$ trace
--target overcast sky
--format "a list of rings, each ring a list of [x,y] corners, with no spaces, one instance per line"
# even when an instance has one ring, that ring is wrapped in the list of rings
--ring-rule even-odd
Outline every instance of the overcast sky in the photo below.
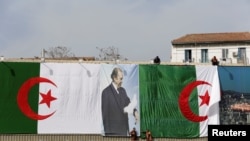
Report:
[[[59,46],[63,46],[68,48],[77,56],[90,56],[99,57],[100,51],[95,47],[104,48],[113,47],[117,48],[122,56],[127,58],[131,61],[146,61],[152,59],[158,55],[162,61],[170,61],[171,51],[171,41],[187,34],[198,33],[231,32],[241,32],[250,31],[250,0],[0,0],[0,56],[7,58],[25,58],[37,56],[41,57],[41,50]]]

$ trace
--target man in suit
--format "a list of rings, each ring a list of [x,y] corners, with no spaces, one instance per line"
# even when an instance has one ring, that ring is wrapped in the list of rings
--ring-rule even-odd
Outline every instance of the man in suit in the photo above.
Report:
[[[129,134],[129,130],[128,113],[131,113],[131,110],[134,115],[138,115],[138,113],[133,113],[138,111],[135,108],[135,104],[136,106],[137,102],[135,98],[133,98],[132,103],[127,95],[126,90],[122,87],[123,73],[121,69],[119,68],[114,68],[112,72],[111,77],[112,81],[111,84],[106,87],[102,92],[102,115],[104,130],[106,136],[128,136]]]

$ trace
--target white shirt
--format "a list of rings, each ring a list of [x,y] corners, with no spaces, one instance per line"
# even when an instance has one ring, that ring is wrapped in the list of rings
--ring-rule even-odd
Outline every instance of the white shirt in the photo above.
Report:
[[[118,95],[119,93],[118,89],[114,82],[113,81],[112,84],[114,87],[117,93]]]

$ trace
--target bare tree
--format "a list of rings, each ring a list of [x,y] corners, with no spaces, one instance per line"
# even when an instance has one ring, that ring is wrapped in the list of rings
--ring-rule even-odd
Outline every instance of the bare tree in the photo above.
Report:
[[[75,56],[71,51],[70,49],[66,47],[59,46],[57,47],[51,47],[47,50],[45,52],[48,58],[64,58],[75,57]]]
[[[95,47],[100,51],[99,55],[99,59],[102,60],[108,61],[123,60],[127,60],[127,58],[124,59],[119,53],[118,48],[113,47],[103,48]]]

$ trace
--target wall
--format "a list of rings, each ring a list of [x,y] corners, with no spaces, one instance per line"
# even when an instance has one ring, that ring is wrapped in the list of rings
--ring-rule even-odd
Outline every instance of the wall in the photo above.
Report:
[[[171,62],[176,63],[183,63],[183,60],[185,60],[185,50],[188,49],[192,50],[192,58],[194,58],[194,62],[192,63],[200,63],[201,61],[201,49],[208,49],[208,60],[210,60],[213,56],[217,56],[217,57],[221,62],[222,60],[222,49],[229,49],[228,55],[228,59],[222,63],[227,64],[237,64],[237,56],[233,56],[234,51],[237,55],[238,51],[238,48],[246,48],[246,64],[249,64],[250,54],[250,52],[249,45],[243,46],[245,45],[231,45],[229,46],[215,46],[217,47],[211,46],[200,46],[184,47],[186,46],[180,47],[176,47],[172,46],[172,55]],[[209,61],[208,63],[210,63]]]
[[[41,135],[23,134],[18,134],[16,135],[0,135],[0,141],[129,141],[130,139],[131,138],[119,137],[105,137],[98,135]],[[155,141],[207,141],[207,138],[202,138],[188,139],[184,139],[166,138],[156,138]],[[140,137],[139,141],[145,141],[145,139],[141,139]]]

